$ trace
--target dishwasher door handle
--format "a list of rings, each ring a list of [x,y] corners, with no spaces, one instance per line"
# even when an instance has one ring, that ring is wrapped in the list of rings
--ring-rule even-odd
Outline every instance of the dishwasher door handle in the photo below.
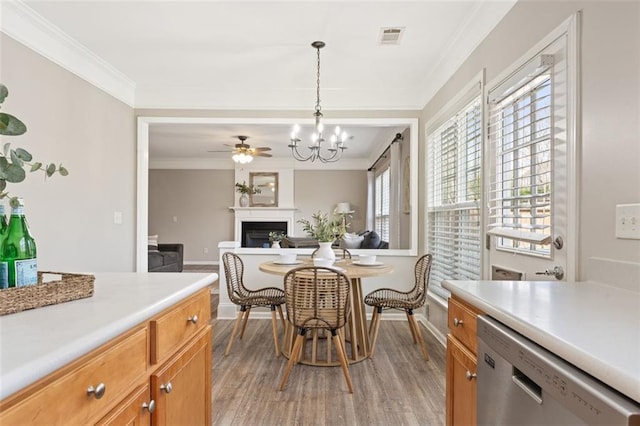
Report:
[[[541,406],[543,402],[542,395],[542,390],[540,386],[539,386],[528,377],[520,371],[514,367],[514,373],[512,376],[512,381],[519,387],[528,395],[535,401]]]

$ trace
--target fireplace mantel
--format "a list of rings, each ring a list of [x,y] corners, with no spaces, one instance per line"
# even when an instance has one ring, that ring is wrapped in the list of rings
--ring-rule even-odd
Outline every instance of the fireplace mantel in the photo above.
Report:
[[[294,207],[233,207],[229,207],[229,209],[235,212],[235,228],[234,241],[241,241],[242,229],[242,222],[248,221],[257,222],[262,221],[267,222],[278,221],[287,222],[287,227],[290,234],[293,232],[295,221],[295,211],[298,210]]]

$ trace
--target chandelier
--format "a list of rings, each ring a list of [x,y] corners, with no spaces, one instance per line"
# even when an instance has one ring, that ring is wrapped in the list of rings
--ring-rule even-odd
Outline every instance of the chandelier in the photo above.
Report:
[[[300,126],[296,124],[291,134],[289,147],[294,158],[299,161],[314,161],[318,160],[325,163],[338,161],[346,148],[345,143],[347,139],[347,132],[341,132],[341,128],[337,125],[327,145],[325,138],[320,101],[320,51],[326,44],[321,41],[315,41],[310,45],[317,50],[317,61],[316,102],[314,115],[315,121],[315,131],[311,136],[310,144],[306,148],[302,148],[298,145],[301,141],[298,135],[300,131]]]

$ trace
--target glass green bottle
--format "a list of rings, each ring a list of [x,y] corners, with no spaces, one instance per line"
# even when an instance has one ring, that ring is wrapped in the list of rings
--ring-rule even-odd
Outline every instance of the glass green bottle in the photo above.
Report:
[[[7,220],[5,212],[4,204],[0,204],[0,245],[1,243],[8,225],[7,224]]]
[[[18,287],[37,284],[37,265],[36,246],[35,241],[31,235],[24,213],[24,205],[23,200],[19,198],[16,203],[12,208],[11,216],[0,247],[0,288],[7,288]]]

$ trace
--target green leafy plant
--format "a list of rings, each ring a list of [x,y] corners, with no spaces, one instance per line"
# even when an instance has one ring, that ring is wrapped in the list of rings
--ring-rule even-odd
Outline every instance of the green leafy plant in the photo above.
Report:
[[[285,237],[286,236],[285,233],[276,231],[271,231],[273,232],[269,232],[268,237],[270,242],[278,242],[282,241]]]
[[[303,230],[319,242],[332,242],[338,239],[342,239],[346,232],[346,228],[342,218],[329,218],[329,214],[318,211],[318,212],[312,215],[313,222],[306,219],[301,219],[297,221],[303,225]]]
[[[253,186],[246,185],[246,181],[242,181],[244,182],[242,184],[237,182],[235,183],[236,191],[237,192],[243,194],[257,194],[262,193],[260,189]]]
[[[5,143],[0,154],[0,200],[9,196],[11,206],[16,205],[18,196],[11,196],[7,190],[7,184],[12,183],[19,183],[25,180],[26,176],[26,167],[31,172],[43,171],[46,177],[52,177],[56,172],[63,176],[68,176],[68,170],[61,164],[56,166],[53,162],[45,165],[41,162],[33,161],[32,155],[26,150],[22,148],[12,148],[11,143]],[[26,125],[18,118],[8,113],[0,112],[0,135],[9,136],[18,136],[24,134],[27,130]],[[0,83],[0,104],[3,104],[9,93],[7,88],[4,84]]]

